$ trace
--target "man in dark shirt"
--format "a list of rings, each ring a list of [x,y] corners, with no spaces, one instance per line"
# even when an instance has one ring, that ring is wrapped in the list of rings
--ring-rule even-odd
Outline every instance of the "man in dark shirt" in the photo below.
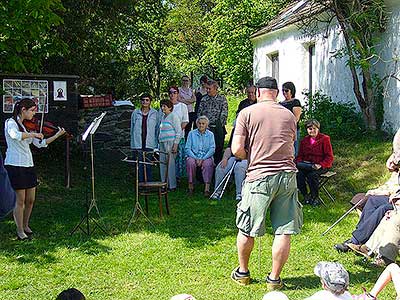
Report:
[[[225,126],[227,122],[228,112],[228,104],[226,98],[222,95],[217,92],[219,87],[217,82],[213,80],[209,80],[206,87],[207,93],[201,100],[199,107],[198,116],[204,116],[208,117],[209,121],[209,130],[214,133],[214,138],[216,146],[214,157],[214,163],[217,164],[221,161],[226,131]]]
[[[254,85],[250,85],[252,86],[247,87],[247,99],[242,100],[239,104],[236,113],[237,116],[241,110],[257,102],[256,95],[256,88]]]

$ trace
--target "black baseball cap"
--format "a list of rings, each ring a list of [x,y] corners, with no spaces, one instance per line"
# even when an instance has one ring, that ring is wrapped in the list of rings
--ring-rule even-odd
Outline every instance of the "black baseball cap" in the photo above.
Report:
[[[276,79],[272,77],[266,76],[268,77],[263,77],[258,80],[257,84],[257,88],[265,88],[278,90],[278,87]]]

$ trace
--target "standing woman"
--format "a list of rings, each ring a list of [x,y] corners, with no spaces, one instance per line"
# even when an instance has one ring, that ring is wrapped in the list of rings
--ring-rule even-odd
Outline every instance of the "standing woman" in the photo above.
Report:
[[[173,103],[169,100],[164,100],[160,102],[161,106],[161,109],[163,113],[163,117],[160,124],[159,145],[161,150],[160,154],[160,158],[161,162],[167,162],[167,156],[169,156],[168,171],[168,187],[170,191],[174,191],[177,188],[176,179],[175,158],[177,153],[178,147],[181,137],[182,132],[180,119],[173,111],[174,107]],[[164,164],[160,164],[160,171],[162,180],[164,182],[165,178],[166,165]]]
[[[35,114],[37,107],[35,102],[31,99],[25,98],[15,104],[12,118],[5,120],[5,135],[7,146],[5,161],[4,163],[12,186],[16,193],[16,206],[14,210],[14,218],[17,228],[17,239],[24,240],[33,233],[29,226],[30,217],[35,199],[35,195],[37,183],[37,177],[33,162],[32,154],[30,148],[32,142],[37,148],[45,147],[66,132],[63,128],[59,128],[58,132],[48,139],[44,139],[43,133],[28,132],[23,124],[23,120],[31,120]]]
[[[158,147],[159,119],[159,112],[151,107],[151,103],[152,99],[150,94],[144,93],[140,99],[140,108],[135,109],[132,113],[131,118],[131,131],[130,129],[131,140],[130,145],[135,158],[138,156],[140,161],[147,160],[151,160],[151,155],[148,153],[145,158],[143,153],[152,151]],[[140,182],[152,180],[151,165],[147,164],[139,164],[139,180]],[[146,179],[144,172],[146,168]]]
[[[297,125],[297,136],[296,140],[294,144],[295,154],[295,156],[297,156],[299,147],[300,133],[299,121],[302,113],[302,109],[301,104],[299,100],[295,98],[296,89],[294,83],[292,82],[285,82],[282,86],[283,96],[284,94],[285,100],[281,102],[280,103],[280,104],[291,111],[294,115],[296,119]]]
[[[187,136],[192,128],[192,126],[195,122],[197,117],[194,109],[194,105],[196,101],[196,97],[194,92],[191,88],[191,83],[190,78],[186,75],[185,74],[182,78],[182,85],[179,89],[179,101],[185,104],[187,107],[189,119],[189,122],[185,128],[185,138],[186,140]]]
[[[171,102],[172,102],[174,106],[173,110],[175,114],[179,117],[182,131],[179,144],[178,149],[176,160],[176,174],[177,178],[185,176],[186,171],[185,150],[185,146],[184,131],[189,121],[188,111],[186,105],[178,101],[179,97],[179,89],[175,86],[171,86],[169,89],[169,98]]]

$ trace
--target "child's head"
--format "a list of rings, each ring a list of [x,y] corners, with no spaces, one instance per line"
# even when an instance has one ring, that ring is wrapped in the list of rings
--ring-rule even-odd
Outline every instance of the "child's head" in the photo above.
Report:
[[[56,300],[85,300],[85,296],[78,290],[74,288],[70,288],[68,289],[63,291],[57,296]]]
[[[273,291],[268,293],[263,296],[262,300],[289,300],[287,296],[283,293],[278,291]]]
[[[324,289],[336,295],[340,295],[344,293],[348,289],[349,281],[349,274],[341,264],[336,262],[320,262],[314,267],[314,272],[321,280]]]
[[[192,295],[186,294],[179,294],[174,296],[169,300],[196,300]]]

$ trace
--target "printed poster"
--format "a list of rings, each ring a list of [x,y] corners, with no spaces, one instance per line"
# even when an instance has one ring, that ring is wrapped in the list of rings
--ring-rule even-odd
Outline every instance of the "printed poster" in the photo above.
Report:
[[[54,101],[67,101],[67,85],[66,81],[54,81],[53,84],[54,90],[53,88],[54,94]]]

